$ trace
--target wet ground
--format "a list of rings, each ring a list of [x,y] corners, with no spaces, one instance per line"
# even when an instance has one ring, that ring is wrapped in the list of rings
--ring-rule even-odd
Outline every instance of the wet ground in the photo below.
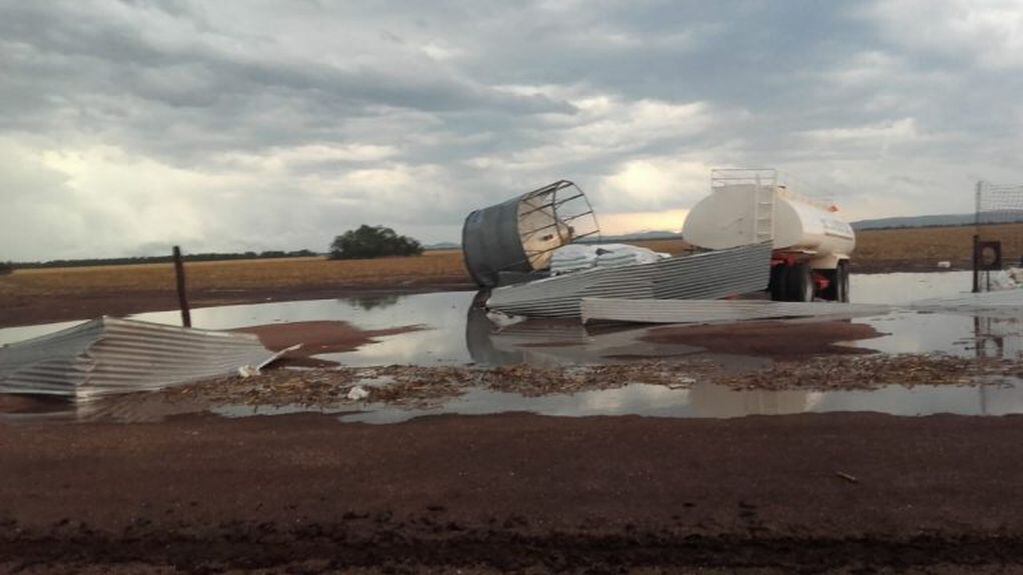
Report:
[[[1021,364],[1023,312],[926,313],[900,308],[888,314],[837,321],[790,320],[731,326],[582,326],[575,322],[529,321],[499,329],[473,304],[470,292],[438,292],[194,309],[196,327],[255,330],[275,350],[303,338],[313,345],[313,359],[342,367],[282,369],[80,405],[21,397],[0,397],[0,572],[51,573],[293,572],[675,572],[732,573],[1013,572],[1023,568],[1023,514],[1018,446],[1023,439]],[[969,284],[968,273],[853,275],[854,301],[897,305],[962,292]],[[0,343],[17,341],[66,327],[60,324],[0,329]],[[132,317],[175,324],[176,313],[145,313]],[[351,399],[356,387],[369,396]]]
[[[158,425],[100,424],[11,426],[0,435],[3,480],[0,484],[0,572],[189,573],[240,572],[258,568],[275,573],[336,573],[359,568],[377,572],[643,572],[862,573],[885,572],[1015,572],[1023,562],[1023,517],[1018,450],[1023,434],[1017,418],[942,416],[911,418],[849,413],[738,418],[729,420],[622,417],[567,418],[514,414],[484,417],[431,417],[395,425],[340,424],[326,416],[175,419]]]
[[[891,313],[842,321],[789,320],[748,324],[688,327],[617,325],[584,326],[575,321],[532,320],[502,328],[494,325],[483,310],[473,305],[474,292],[386,295],[194,309],[193,322],[196,327],[256,331],[274,350],[302,342],[313,360],[292,361],[292,365],[362,367],[396,365],[447,368],[525,365],[538,368],[625,364],[651,361],[683,362],[711,361],[720,369],[741,373],[765,369],[778,362],[799,362],[820,355],[882,352],[890,354],[946,354],[963,358],[1018,360],[1023,352],[1023,313],[934,313],[898,308],[914,301],[962,293],[970,282],[969,272],[853,275],[853,302],[897,305]],[[1023,388],[1013,376],[991,381],[981,378],[928,382],[889,380],[870,389],[830,389],[825,380],[815,389],[784,389],[807,386],[804,380],[820,372],[768,373],[783,384],[760,384],[758,389],[742,390],[699,371],[668,387],[639,381],[610,381],[616,374],[580,388],[551,388],[544,397],[526,397],[519,389],[459,388],[427,408],[376,401],[339,406],[297,397],[297,404],[233,405],[229,399],[192,406],[230,416],[311,410],[360,411],[345,421],[401,421],[423,414],[523,412],[573,416],[629,414],[669,417],[722,417],[826,411],[873,411],[902,415],[949,413],[977,415],[1019,413],[1023,406]],[[44,402],[33,404],[9,398],[0,402],[0,412],[7,421],[45,417],[94,419],[96,413],[124,412],[124,401],[114,400],[115,410]],[[0,329],[0,344],[45,334],[75,324],[67,323]],[[184,413],[187,409],[151,409],[152,400],[146,400],[126,420],[159,420],[168,413]],[[177,313],[159,312],[131,316],[138,319],[173,324],[179,321]],[[451,373],[438,370],[431,378],[418,375],[420,385],[438,386]]]

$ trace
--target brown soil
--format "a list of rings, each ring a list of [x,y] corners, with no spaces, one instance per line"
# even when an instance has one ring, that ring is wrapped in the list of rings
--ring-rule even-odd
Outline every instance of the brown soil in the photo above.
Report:
[[[362,330],[344,321],[306,321],[252,326],[232,330],[257,335],[264,347],[277,352],[301,343],[300,348],[286,352],[278,363],[282,365],[313,367],[318,366],[323,367],[338,365],[338,363],[311,357],[317,355],[331,353],[339,353],[353,351],[366,344],[376,343],[375,338],[425,329],[421,326],[408,326],[379,330]]]
[[[1023,563],[1023,499],[1019,495],[1023,465],[1016,451],[1023,438],[1020,417],[978,418],[951,416],[904,418],[867,414],[847,414],[752,417],[730,420],[680,420],[632,417],[556,418],[514,414],[492,417],[440,417],[389,426],[339,424],[331,417],[306,415],[225,420],[209,417],[141,425],[88,424],[7,426],[0,435],[0,571],[47,572],[56,564],[72,572],[154,572],[162,568],[193,572],[258,569],[310,573],[359,568],[369,571],[454,570],[602,571],[669,568],[723,572],[870,572],[882,567],[928,571],[1019,569]]]
[[[767,356],[779,360],[795,360],[822,354],[854,354],[873,353],[868,349],[837,345],[837,342],[864,340],[884,335],[868,325],[843,321],[811,322],[790,322],[768,321],[764,322],[749,322],[721,325],[675,326],[656,328],[641,340],[652,343],[691,345],[715,352],[754,356]]]

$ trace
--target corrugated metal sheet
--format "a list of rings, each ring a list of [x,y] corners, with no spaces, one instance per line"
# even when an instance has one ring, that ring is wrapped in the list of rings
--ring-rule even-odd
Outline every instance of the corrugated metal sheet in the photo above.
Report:
[[[580,317],[582,299],[588,297],[631,299],[711,299],[766,289],[769,281],[771,250],[770,242],[665,259],[658,262],[610,268],[597,268],[522,284],[493,289],[486,307],[515,315],[554,317]]]
[[[582,321],[625,321],[645,323],[707,323],[802,317],[833,318],[883,314],[891,310],[887,306],[863,304],[850,304],[826,302],[777,302],[765,300],[676,300],[584,298],[582,305]]]
[[[112,394],[156,389],[236,372],[242,365],[258,366],[275,357],[254,335],[177,327],[123,319],[103,317],[62,331],[0,348],[0,392],[62,395],[81,400]]]

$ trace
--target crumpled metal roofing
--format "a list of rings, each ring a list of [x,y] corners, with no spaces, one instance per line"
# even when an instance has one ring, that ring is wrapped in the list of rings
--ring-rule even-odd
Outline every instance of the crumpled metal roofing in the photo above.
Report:
[[[607,268],[597,268],[515,285],[495,288],[486,303],[488,308],[515,315],[550,317],[580,317],[582,300],[588,297],[631,299],[714,299],[766,289],[769,282],[772,245],[768,242],[665,259],[657,262]]]
[[[856,304],[828,302],[778,302],[766,300],[678,300],[586,298],[582,304],[582,318],[584,322],[595,321],[623,321],[643,323],[706,323],[744,321],[749,320],[812,317],[819,319],[834,319],[885,314],[892,310],[888,305]]]
[[[59,395],[82,400],[113,394],[157,389],[237,372],[244,365],[258,367],[275,358],[275,354],[264,347],[256,336],[249,334],[187,328],[107,317],[102,317],[56,333],[0,347],[0,392]]]

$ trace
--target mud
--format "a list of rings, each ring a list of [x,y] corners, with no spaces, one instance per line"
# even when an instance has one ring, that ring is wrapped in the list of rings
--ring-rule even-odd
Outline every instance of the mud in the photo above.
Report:
[[[653,329],[640,340],[651,343],[688,345],[716,352],[750,356],[767,356],[777,360],[796,360],[822,354],[857,354],[872,353],[869,349],[840,346],[839,342],[865,340],[885,335],[869,325],[844,321],[794,322],[766,321],[735,323],[724,325],[672,326]]]
[[[256,569],[312,573],[354,568],[368,572],[422,570],[603,572],[640,569],[776,572],[865,572],[885,568],[937,571],[1019,568],[1023,562],[1023,504],[1018,485],[1023,466],[1015,451],[1023,438],[1019,417],[985,418],[946,416],[903,418],[866,414],[753,417],[729,420],[679,420],[632,417],[556,418],[511,414],[502,416],[429,418],[392,426],[343,425],[326,416],[257,417],[240,420],[189,418],[144,425],[14,426],[0,434],[0,459],[4,460],[0,502],[0,569],[40,572],[61,564],[73,572],[155,572],[161,568],[197,572]]]
[[[233,331],[254,334],[267,349],[278,352],[300,344],[300,348],[284,353],[278,363],[283,366],[321,367],[336,366],[337,362],[315,358],[315,355],[353,351],[364,345],[376,343],[376,338],[422,330],[424,326],[414,325],[378,330],[362,330],[344,321],[307,321],[270,324],[239,328]]]
[[[163,403],[171,413],[187,412],[189,405],[200,411],[220,406],[291,406],[323,410],[360,409],[366,401],[375,405],[415,409],[437,407],[476,388],[530,397],[620,388],[634,383],[686,390],[696,384],[711,384],[737,390],[783,391],[790,390],[812,391],[869,390],[892,386],[967,386],[981,384],[1010,384],[1023,378],[1023,365],[1013,360],[970,359],[941,355],[912,354],[892,355],[821,356],[800,362],[775,362],[749,365],[741,370],[727,364],[727,358],[693,357],[669,361],[638,361],[626,364],[549,368],[521,365],[495,368],[392,366],[382,367],[269,371],[253,378],[229,377],[168,389],[158,393],[127,396],[117,401],[117,412],[131,413],[154,412],[153,405]],[[358,385],[369,394],[364,400],[350,399],[349,392]]]

